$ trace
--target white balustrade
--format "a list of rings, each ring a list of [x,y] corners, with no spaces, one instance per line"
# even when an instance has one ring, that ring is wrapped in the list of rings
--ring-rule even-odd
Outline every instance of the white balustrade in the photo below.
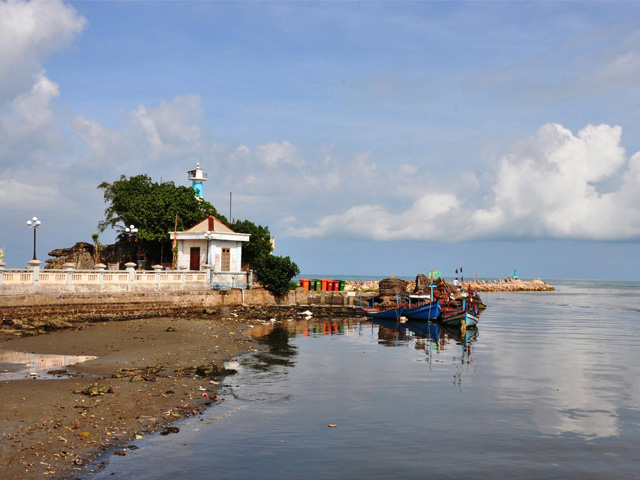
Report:
[[[224,289],[236,287],[243,288],[251,288],[252,272],[217,272],[209,265],[206,271],[189,271],[182,265],[179,271],[171,270],[162,270],[162,266],[155,265],[153,271],[136,271],[133,263],[126,264],[128,270],[122,271],[106,270],[106,266],[102,264],[95,265],[94,270],[76,270],[74,264],[68,263],[64,265],[64,270],[48,269],[39,269],[40,262],[31,260],[29,269],[6,269],[4,263],[0,261],[0,290],[3,286],[36,285],[56,286],[73,285],[167,285],[192,284],[207,285],[213,288],[220,288]]]

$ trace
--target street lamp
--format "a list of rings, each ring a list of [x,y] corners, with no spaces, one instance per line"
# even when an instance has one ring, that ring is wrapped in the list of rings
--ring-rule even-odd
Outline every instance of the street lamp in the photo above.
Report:
[[[133,225],[128,226],[130,227],[126,227],[124,231],[128,234],[130,246],[130,254],[131,260],[133,263],[133,238],[136,233],[137,235],[138,229]]]
[[[214,237],[214,232],[208,231],[204,234],[204,237],[207,241],[207,256],[206,254],[207,262],[208,264],[212,265],[209,258],[210,250],[210,242]]]
[[[38,217],[34,217],[26,222],[28,227],[32,229],[33,229],[34,238],[33,259],[34,260],[36,260],[36,232],[37,228],[41,225],[41,221],[36,218]]]

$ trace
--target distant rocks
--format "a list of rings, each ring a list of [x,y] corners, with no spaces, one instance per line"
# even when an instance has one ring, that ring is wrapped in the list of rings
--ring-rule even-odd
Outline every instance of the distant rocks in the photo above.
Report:
[[[463,282],[463,288],[470,289],[481,292],[504,291],[510,291],[514,292],[521,291],[555,291],[554,287],[548,284],[539,278],[529,281],[524,281],[519,279],[515,279],[511,277],[507,277],[503,279],[490,281],[485,280],[470,282]]]
[[[416,278],[415,282],[394,278],[388,278],[380,281],[355,282],[347,281],[345,291],[367,292],[365,291],[378,292],[381,297],[393,297],[401,293],[429,293],[429,287],[430,281],[425,275],[419,274]],[[534,280],[528,281],[506,277],[507,278],[496,280],[483,280],[468,282],[462,282],[462,288],[478,292],[507,291],[517,292],[518,291],[553,291],[556,289],[539,278]],[[446,289],[451,291],[455,290],[451,283],[444,282]]]

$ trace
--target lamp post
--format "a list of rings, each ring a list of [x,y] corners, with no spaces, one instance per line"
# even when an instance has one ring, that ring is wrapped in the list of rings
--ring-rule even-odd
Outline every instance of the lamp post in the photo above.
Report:
[[[36,260],[36,232],[37,228],[41,225],[41,221],[36,218],[38,217],[34,217],[26,222],[28,227],[32,229],[33,229],[34,240],[33,255],[33,260]]]
[[[131,260],[133,263],[133,239],[134,235],[138,232],[138,229],[133,225],[128,226],[130,227],[126,227],[124,231],[128,234],[130,246],[130,254]]]
[[[204,235],[204,237],[207,241],[207,253],[206,257],[207,261],[208,264],[213,265],[210,261],[209,257],[210,251],[210,242],[214,237],[214,233],[210,231],[207,231]]]

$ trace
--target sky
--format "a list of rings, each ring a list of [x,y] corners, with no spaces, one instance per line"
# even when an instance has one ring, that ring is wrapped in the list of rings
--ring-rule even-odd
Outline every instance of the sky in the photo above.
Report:
[[[461,266],[467,277],[506,277],[516,269],[520,277],[638,280],[640,221],[640,3],[633,1],[490,2],[352,1],[292,2],[250,1],[0,1],[0,241],[7,267],[24,267],[33,254],[33,233],[25,223],[35,215],[43,222],[37,231],[37,257],[44,261],[49,251],[90,240],[106,209],[99,183],[139,174],[188,186],[187,172],[200,162],[208,177],[203,196],[227,216],[232,191],[232,217],[268,226],[276,241],[275,254],[292,257],[304,275],[414,276],[437,268],[450,279]],[[100,242],[112,243],[116,232],[105,231]]]

